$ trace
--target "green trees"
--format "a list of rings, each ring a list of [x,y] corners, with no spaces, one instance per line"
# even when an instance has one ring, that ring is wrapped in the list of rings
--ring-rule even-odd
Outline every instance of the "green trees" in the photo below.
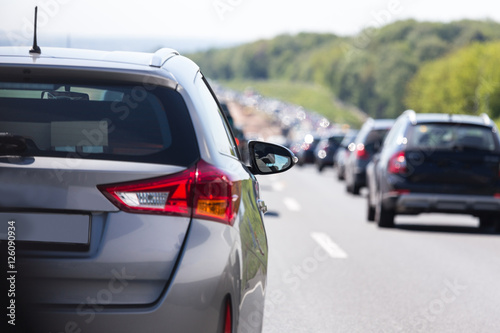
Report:
[[[500,57],[500,42],[481,43],[476,43],[423,66],[408,86],[408,92],[405,100],[408,107],[420,112],[441,112],[474,114],[487,113],[493,118],[500,118]]]
[[[331,34],[302,33],[297,35],[282,35],[270,40],[262,40],[228,49],[216,50],[190,55],[200,66],[206,75],[214,79],[229,80],[235,79],[282,80],[319,84],[326,87],[340,99],[358,107],[371,116],[379,118],[397,116],[407,107],[411,106],[418,110],[429,112],[444,105],[455,110],[474,112],[484,110],[500,116],[497,105],[495,76],[497,69],[489,68],[473,69],[479,56],[484,61],[494,61],[493,51],[482,50],[461,55],[462,62],[449,59],[448,55],[470,45],[480,45],[500,39],[500,24],[490,21],[459,21],[445,24],[407,20],[398,22],[379,28],[368,28],[353,37],[341,37]],[[450,76],[454,77],[452,82],[447,82]],[[459,71],[456,66],[466,66]],[[441,91],[442,85],[450,87]],[[479,69],[485,73],[478,76]],[[432,67],[434,61],[439,62]]]

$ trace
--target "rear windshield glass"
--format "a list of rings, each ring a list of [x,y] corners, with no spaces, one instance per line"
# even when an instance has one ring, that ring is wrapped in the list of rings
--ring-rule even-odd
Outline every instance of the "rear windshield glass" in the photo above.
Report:
[[[105,86],[58,84],[32,84],[0,82],[0,132],[22,137],[26,142],[27,149],[19,153],[28,156],[47,156],[132,161],[182,165],[189,165],[197,159],[197,148],[194,132],[185,103],[179,93],[167,87],[156,87],[148,89],[139,85],[109,85]]]
[[[333,137],[328,138],[329,144],[333,144],[335,146],[339,146],[342,141],[344,137],[345,136],[333,136]]]
[[[463,124],[421,124],[413,126],[409,134],[408,143],[408,147],[438,149],[448,150],[455,149],[469,149],[493,151],[496,149],[495,134],[491,129],[487,127]]]
[[[376,151],[381,145],[385,137],[389,130],[387,129],[380,129],[378,130],[373,130],[369,132],[364,142],[365,150],[372,153]]]

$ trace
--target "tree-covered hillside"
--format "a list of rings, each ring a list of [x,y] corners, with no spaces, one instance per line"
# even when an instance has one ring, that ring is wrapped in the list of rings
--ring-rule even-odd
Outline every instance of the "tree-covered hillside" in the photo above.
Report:
[[[470,113],[475,114],[486,113],[497,120],[500,116],[500,41],[485,43],[476,43],[452,53],[440,59],[423,65],[410,83],[406,99],[407,107],[424,112]]]
[[[408,20],[396,22],[378,29],[370,28],[353,37],[341,37],[331,34],[302,33],[294,36],[282,35],[270,40],[262,40],[229,49],[214,50],[188,55],[198,63],[207,77],[217,80],[249,79],[268,80],[287,80],[312,83],[325,86],[341,100],[355,105],[373,117],[394,117],[400,114],[407,106],[405,102],[416,105],[414,101],[424,95],[417,93],[419,83],[412,83],[411,95],[408,89],[409,84],[420,69],[432,72],[437,69],[426,69],[429,64],[472,44],[481,44],[500,39],[500,24],[492,21],[471,21],[467,20],[448,23],[435,23]],[[466,66],[475,66],[473,56]],[[477,108],[469,110],[465,107],[461,111],[473,113]],[[419,82],[430,78],[421,78]],[[436,66],[444,65],[445,61]]]

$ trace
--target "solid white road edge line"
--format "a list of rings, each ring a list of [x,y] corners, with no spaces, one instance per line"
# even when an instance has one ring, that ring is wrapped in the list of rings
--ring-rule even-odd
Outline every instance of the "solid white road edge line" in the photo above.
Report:
[[[332,258],[340,259],[344,259],[348,257],[347,253],[334,242],[331,239],[327,234],[320,232],[311,232],[310,235]]]

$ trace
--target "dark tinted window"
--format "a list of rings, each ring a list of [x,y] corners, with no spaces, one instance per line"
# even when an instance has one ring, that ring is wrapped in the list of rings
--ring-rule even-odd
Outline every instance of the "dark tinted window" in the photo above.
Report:
[[[331,144],[335,146],[339,146],[342,141],[344,137],[345,136],[333,136],[328,139],[330,145]]]
[[[0,131],[24,137],[28,144],[28,149],[23,154],[33,156],[46,156],[120,160],[186,165],[195,161],[197,157],[197,147],[194,132],[187,109],[181,96],[174,90],[163,87],[147,89],[141,85],[135,86],[117,85],[97,86],[91,85],[0,83]]]
[[[388,132],[388,129],[381,129],[379,130],[373,130],[369,132],[366,138],[364,143],[365,149],[369,152],[375,152],[381,145],[383,141],[385,136]]]
[[[411,147],[437,149],[472,149],[494,151],[496,147],[495,135],[491,129],[487,127],[463,124],[419,124],[412,127],[409,134],[408,145]]]

